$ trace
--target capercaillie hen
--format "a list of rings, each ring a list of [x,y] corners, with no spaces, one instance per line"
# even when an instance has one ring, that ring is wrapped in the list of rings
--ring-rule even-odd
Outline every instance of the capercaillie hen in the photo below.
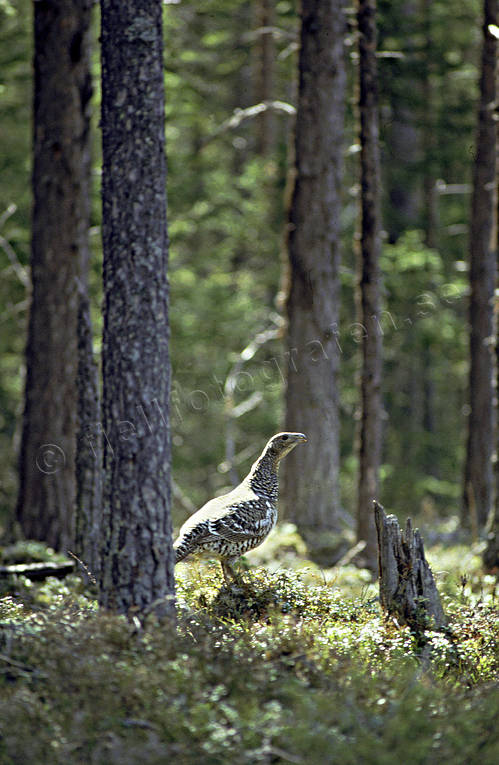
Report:
[[[269,440],[260,456],[253,465],[249,473],[239,485],[229,493],[213,499],[208,502],[196,512],[184,523],[174,544],[175,564],[192,553],[211,551],[220,557],[224,579],[235,578],[233,564],[237,558],[262,543],[277,521],[278,479],[278,469],[280,461],[298,444],[308,440],[302,433],[283,432],[275,435]]]

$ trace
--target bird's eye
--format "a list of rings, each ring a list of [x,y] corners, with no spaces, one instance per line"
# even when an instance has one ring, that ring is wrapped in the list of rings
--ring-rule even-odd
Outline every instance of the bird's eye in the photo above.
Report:
[[[285,436],[282,436],[282,440],[284,441],[288,440],[288,436],[287,435],[283,435]]]

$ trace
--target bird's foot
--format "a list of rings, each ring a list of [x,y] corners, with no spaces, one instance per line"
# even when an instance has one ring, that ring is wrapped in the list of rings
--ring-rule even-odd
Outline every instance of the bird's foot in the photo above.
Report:
[[[233,565],[233,561],[221,560],[222,570],[226,586],[238,593],[242,593],[247,589],[248,585],[243,576],[242,572],[236,571]]]

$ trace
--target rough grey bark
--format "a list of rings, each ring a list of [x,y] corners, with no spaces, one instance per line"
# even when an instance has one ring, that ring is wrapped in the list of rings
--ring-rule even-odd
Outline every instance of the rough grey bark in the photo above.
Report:
[[[21,531],[27,537],[41,540],[60,550],[74,544],[76,405],[78,281],[85,269],[88,245],[90,157],[89,134],[89,116],[91,85],[89,60],[91,0],[54,0],[34,3],[34,134],[32,238],[31,251],[32,294],[26,355],[26,382],[22,440],[20,452],[20,485],[16,516]]]
[[[328,550],[330,564],[345,551],[341,538],[339,482],[339,422],[337,378],[340,353],[339,329],[340,194],[346,80],[343,42],[346,29],[343,0],[303,0],[301,10],[299,77],[294,153],[294,180],[289,213],[287,236],[289,263],[287,357],[288,362],[285,424],[287,429],[305,433],[309,439],[306,451],[291,453],[283,469],[283,504],[287,517],[295,522],[312,550],[317,554],[322,543]]]
[[[446,623],[446,619],[432,572],[425,558],[423,541],[418,530],[413,530],[410,518],[407,519],[405,532],[401,531],[397,518],[393,515],[386,515],[382,506],[375,501],[374,512],[377,532],[378,548],[380,600],[382,608],[388,615],[396,618],[399,623],[410,626],[413,630],[420,632],[430,625],[441,629]]]
[[[100,526],[102,507],[102,478],[103,462],[99,380],[98,369],[93,354],[92,331],[90,315],[90,305],[86,289],[81,290],[78,317],[78,431],[76,457],[77,496],[76,501],[76,538],[75,545],[76,553],[94,578],[98,578],[100,562]]]
[[[170,511],[169,344],[166,200],[166,165],[164,139],[164,116],[162,0],[101,0],[103,177],[102,182],[104,269],[103,395],[105,485],[103,507],[103,547],[100,588],[101,605],[129,614],[153,611],[160,616],[172,613],[174,586]]]
[[[464,472],[462,522],[476,532],[484,529],[494,501],[493,457],[495,450],[495,340],[496,326],[494,308],[494,294],[497,270],[497,219],[496,130],[494,111],[496,104],[497,40],[493,26],[498,24],[498,0],[484,0],[483,40],[477,137],[473,181],[470,247],[470,365],[469,384],[470,406],[466,460]]]
[[[376,0],[359,0],[357,10],[359,57],[359,103],[361,159],[361,210],[360,283],[360,322],[365,329],[362,340],[361,403],[361,416],[359,446],[359,469],[357,511],[357,539],[367,542],[362,557],[365,565],[373,571],[377,569],[377,543],[372,504],[378,493],[382,438],[382,411],[381,388],[382,362],[382,338],[379,319],[381,300],[381,277],[379,263],[381,248],[381,178],[379,148],[378,107]]]

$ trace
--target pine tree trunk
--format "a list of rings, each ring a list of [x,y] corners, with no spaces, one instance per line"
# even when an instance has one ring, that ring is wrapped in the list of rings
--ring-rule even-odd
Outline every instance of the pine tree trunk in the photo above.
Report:
[[[317,554],[322,543],[329,549],[329,563],[344,552],[341,537],[339,481],[339,421],[337,380],[340,351],[339,329],[340,196],[346,79],[343,40],[346,31],[343,0],[302,0],[298,102],[296,119],[294,183],[289,214],[287,242],[290,267],[287,306],[288,315],[286,417],[285,428],[308,434],[307,450],[292,452],[283,466],[283,503],[286,515],[296,523],[313,553]]]
[[[271,30],[273,21],[274,5],[272,0],[257,0],[255,12],[257,31],[254,54],[254,104],[269,102],[273,97],[274,64],[275,48],[273,34]],[[259,155],[266,156],[273,147],[275,115],[271,109],[267,109],[256,118],[256,150]]]
[[[80,298],[78,321],[78,430],[76,458],[77,495],[76,502],[76,536],[75,547],[77,555],[95,579],[98,578],[100,565],[100,525],[102,509],[102,473],[103,469],[102,436],[99,382],[98,370],[93,355],[92,330],[90,315],[90,305],[86,289],[83,289]]]
[[[362,220],[360,262],[360,322],[365,329],[362,341],[361,408],[361,422],[359,448],[359,472],[357,518],[357,539],[367,542],[362,555],[366,566],[374,572],[377,568],[377,540],[372,505],[378,494],[382,431],[381,377],[382,371],[382,338],[379,320],[381,278],[379,264],[381,245],[381,217],[380,206],[381,180],[379,150],[378,111],[378,87],[376,53],[376,0],[359,0],[357,15],[359,41],[360,117],[361,169],[361,196]]]
[[[86,267],[88,244],[90,160],[89,137],[89,104],[91,93],[89,61],[89,31],[92,2],[88,0],[55,0],[34,3],[34,140],[32,238],[31,252],[32,294],[26,356],[25,405],[20,460],[20,486],[16,514],[20,529],[26,537],[44,541],[59,550],[74,544],[76,414],[77,404],[77,336],[78,282]]]
[[[100,588],[100,604],[128,614],[152,611],[161,616],[172,612],[174,587],[170,510],[169,341],[167,262],[168,250],[166,215],[166,165],[164,141],[164,116],[162,0],[101,0],[102,78],[104,301],[103,363],[103,413],[105,480],[102,524],[104,540]]]
[[[495,501],[487,522],[486,533],[486,545],[483,555],[483,564],[486,571],[497,575],[499,572],[499,461],[496,457],[499,450],[497,443],[499,433],[496,432],[496,455],[494,475],[495,485]],[[499,339],[496,335],[496,392],[499,388]],[[497,250],[499,254],[499,196],[498,194],[496,213],[496,222]],[[496,151],[499,152],[499,121],[496,121]],[[496,97],[498,96],[499,76],[499,70],[496,73]],[[499,188],[499,160],[496,166],[497,182]]]
[[[438,197],[436,186],[437,179],[435,166],[437,157],[437,150],[436,139],[437,135],[436,124],[436,116],[439,112],[433,85],[435,53],[432,31],[432,0],[422,0],[421,7],[421,12],[423,16],[423,28],[425,43],[424,57],[425,61],[423,85],[423,122],[422,137],[424,161],[423,176],[424,216],[424,243],[429,248],[437,248],[438,242]]]
[[[497,235],[496,130],[494,115],[496,97],[497,41],[493,27],[499,24],[497,0],[485,0],[484,11],[482,65],[480,84],[480,101],[473,183],[470,248],[470,375],[469,379],[470,401],[467,449],[464,476],[462,518],[465,525],[479,531],[485,527],[494,499],[493,457],[495,448],[495,352],[494,348],[495,334],[494,294],[497,269],[496,259]]]

